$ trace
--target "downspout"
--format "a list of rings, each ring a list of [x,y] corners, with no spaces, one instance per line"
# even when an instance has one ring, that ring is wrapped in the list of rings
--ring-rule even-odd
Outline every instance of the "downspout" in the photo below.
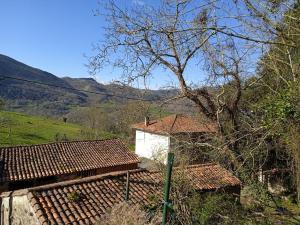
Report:
[[[12,191],[9,195],[9,199],[8,212],[9,210],[8,219],[8,225],[12,225],[12,218],[13,204],[13,200],[12,193],[13,193]]]
[[[12,190],[7,197],[8,199],[8,215],[7,219],[8,221],[8,225],[11,225],[12,223],[12,210],[13,212],[12,208],[13,202],[12,192],[13,194]],[[3,201],[3,199],[1,196],[0,201],[1,212],[0,217],[1,221],[1,225],[4,225],[5,223],[5,214],[4,216],[5,208],[3,204],[2,205]]]

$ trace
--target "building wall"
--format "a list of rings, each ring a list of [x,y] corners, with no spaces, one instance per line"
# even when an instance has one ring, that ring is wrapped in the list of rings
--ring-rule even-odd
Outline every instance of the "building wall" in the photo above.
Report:
[[[28,200],[27,195],[23,189],[22,191],[10,192],[6,192],[5,195],[0,196],[2,201],[1,206],[1,216],[0,214],[1,221],[0,225],[38,225],[40,224],[33,210],[33,209]]]
[[[135,146],[136,150],[135,151],[137,155],[150,159],[160,159],[160,161],[166,163],[166,153],[169,151],[173,151],[180,158],[181,154],[185,157],[187,157],[188,163],[192,164],[209,162],[208,157],[202,152],[206,152],[205,146],[199,147],[199,145],[188,145],[185,143],[195,143],[210,142],[211,140],[210,134],[202,133],[182,133],[170,136],[162,135],[146,132],[140,130],[136,130],[136,135]]]
[[[166,155],[169,150],[170,144],[170,138],[167,136],[150,133],[142,131],[136,130],[136,144],[135,149],[136,147],[135,153],[141,157],[143,157],[151,159],[157,159],[163,162],[165,162],[166,159]]]

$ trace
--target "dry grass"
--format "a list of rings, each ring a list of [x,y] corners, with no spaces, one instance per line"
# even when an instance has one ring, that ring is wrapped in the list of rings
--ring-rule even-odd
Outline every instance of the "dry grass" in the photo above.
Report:
[[[161,223],[161,217],[157,215],[150,219],[146,212],[141,209],[140,206],[136,205],[130,205],[125,202],[124,202],[114,206],[112,210],[108,213],[107,213],[103,219],[96,224],[99,225],[160,225]]]

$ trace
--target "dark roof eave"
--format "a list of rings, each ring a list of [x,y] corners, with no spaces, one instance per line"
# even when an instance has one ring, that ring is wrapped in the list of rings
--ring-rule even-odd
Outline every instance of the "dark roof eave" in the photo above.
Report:
[[[136,130],[145,132],[149,133],[162,135],[166,136],[170,136],[170,133],[168,132],[157,131],[147,130],[149,129],[134,128]]]
[[[149,129],[133,128],[132,129],[145,132],[167,136],[178,134],[198,134],[196,133],[201,134],[208,133],[210,134],[217,133],[217,131],[188,131],[174,132],[170,132],[154,131]]]

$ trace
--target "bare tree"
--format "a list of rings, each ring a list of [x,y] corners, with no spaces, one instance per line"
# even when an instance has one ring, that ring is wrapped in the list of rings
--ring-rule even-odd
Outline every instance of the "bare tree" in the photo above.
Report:
[[[270,45],[280,45],[294,47],[295,42],[289,40],[280,25],[284,12],[292,6],[294,2],[284,1],[277,2],[248,0],[238,1],[220,1],[206,0],[202,1],[186,0],[163,0],[157,7],[150,4],[130,5],[129,8],[118,6],[114,0],[109,0],[103,10],[98,13],[105,16],[108,22],[106,29],[106,38],[105,42],[95,47],[97,54],[91,58],[90,65],[91,71],[95,72],[108,64],[122,69],[124,78],[129,83],[141,78],[145,79],[150,76],[152,71],[157,67],[166,69],[173,74],[179,85],[180,94],[172,99],[186,98],[193,102],[198,111],[209,119],[219,124],[222,143],[212,147],[224,153],[237,168],[243,165],[243,161],[253,156],[240,154],[240,141],[262,130],[262,127],[255,127],[247,114],[245,121],[241,121],[240,114],[246,112],[241,112],[239,105],[244,91],[251,86],[244,81],[255,73],[256,65],[258,59]],[[193,85],[187,78],[189,71],[192,67],[199,68],[199,79],[205,80],[206,84],[201,86]],[[240,129],[242,123],[250,129]],[[255,142],[254,149],[261,145]],[[263,141],[264,134],[258,139]]]

